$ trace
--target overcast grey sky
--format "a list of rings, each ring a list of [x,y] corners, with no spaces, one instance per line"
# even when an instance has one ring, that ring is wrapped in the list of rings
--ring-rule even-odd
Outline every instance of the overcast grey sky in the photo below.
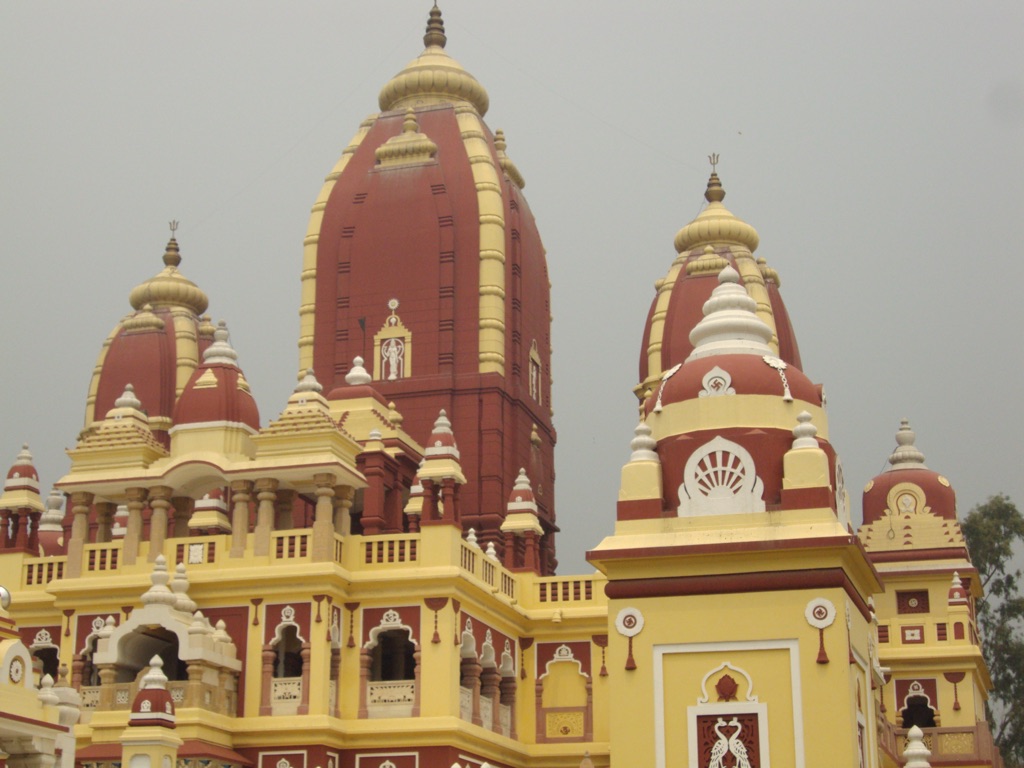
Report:
[[[1021,222],[1024,217],[1024,5],[1018,2],[725,3],[442,0],[450,51],[490,92],[489,126],[504,129],[547,249],[553,291],[556,454],[561,573],[589,570],[582,555],[612,529],[618,480],[637,415],[633,395],[643,325],[654,287],[674,259],[673,236],[700,211],[710,152],[718,152],[728,208],[758,229],[761,254],[778,270],[808,375],[827,386],[832,441],[843,460],[857,520],[862,485],[885,466],[901,416],[910,417],[929,466],[950,477],[962,512],[1000,490],[1024,504]],[[169,218],[181,220],[182,272],[209,293],[213,318],[225,318],[266,422],[277,415],[294,385],[302,241],[313,199],[362,119],[376,110],[377,90],[419,52],[429,1],[247,2],[8,2],[0,5],[0,258],[3,276],[0,462],[5,469],[28,440],[46,489],[61,476],[82,421],[88,380],[104,337],[128,310],[129,289],[159,271]]]

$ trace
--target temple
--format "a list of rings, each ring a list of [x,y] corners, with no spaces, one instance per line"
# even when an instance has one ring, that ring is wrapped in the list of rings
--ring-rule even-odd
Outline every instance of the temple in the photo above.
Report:
[[[485,123],[490,95],[449,53],[441,10],[430,9],[422,52],[380,89],[379,110],[362,121],[316,195],[304,241],[295,235],[300,325],[295,390],[275,415],[260,414],[226,324],[206,314],[212,299],[189,278],[174,223],[155,276],[128,291],[129,309],[103,342],[86,390],[84,427],[68,424],[70,469],[45,496],[29,447],[15,448],[0,500],[0,763],[13,768],[381,768],[793,767],[1002,766],[984,717],[990,682],[974,618],[981,587],[960,530],[953,486],[926,463],[907,420],[899,428],[889,467],[864,487],[862,525],[856,530],[822,386],[807,377],[776,269],[757,255],[758,232],[726,207],[724,184],[713,166],[702,212],[678,231],[641,332],[637,384],[622,402],[639,414],[612,519],[595,519],[587,556],[596,573],[557,576],[550,286],[545,252],[507,136]]]

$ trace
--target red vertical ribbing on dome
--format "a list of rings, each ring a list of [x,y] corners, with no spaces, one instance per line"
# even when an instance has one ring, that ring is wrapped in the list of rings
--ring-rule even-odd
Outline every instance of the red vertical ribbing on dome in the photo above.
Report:
[[[776,331],[779,347],[779,357],[787,363],[799,369],[803,370],[796,334],[781,295],[778,284],[773,280],[766,280],[766,286],[769,296],[776,327]]]

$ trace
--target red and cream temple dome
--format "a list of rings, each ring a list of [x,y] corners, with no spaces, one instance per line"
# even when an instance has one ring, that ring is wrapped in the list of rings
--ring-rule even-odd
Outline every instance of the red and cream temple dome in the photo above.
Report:
[[[634,441],[634,472],[640,472],[644,462],[656,462],[660,478],[647,488],[660,487],[657,500],[651,491],[619,503],[619,519],[714,513],[735,507],[737,498],[745,498],[751,511],[812,505],[831,507],[845,526],[849,524],[848,507],[837,457],[829,441],[823,390],[800,370],[796,338],[777,290],[777,278],[764,262],[753,262],[752,252],[759,244],[755,230],[722,207],[723,191],[716,172],[708,182],[708,207],[676,236],[677,257],[666,279],[657,283],[657,294],[645,328],[639,387],[642,421]],[[786,455],[796,447],[820,449],[829,469],[816,491],[788,489],[785,474]],[[624,494],[636,496],[638,489],[625,490]]]
[[[300,369],[312,368],[328,393],[343,383],[354,358],[361,356],[374,387],[402,411],[405,430],[421,439],[429,434],[441,407],[455,425],[474,424],[458,434],[467,482],[463,490],[464,527],[485,538],[498,537],[508,495],[520,468],[526,468],[534,485],[541,523],[547,534],[555,533],[553,448],[556,439],[551,416],[550,287],[545,253],[534,218],[522,193],[525,181],[506,151],[506,137],[483,122],[490,102],[483,86],[445,51],[447,40],[439,9],[432,8],[424,38],[425,50],[380,90],[379,113],[368,116],[328,177],[314,205],[305,241],[300,318]],[[553,535],[545,535],[544,571],[554,570]]]
[[[157,275],[134,288],[128,298],[134,311],[120,320],[104,342],[90,381],[85,414],[85,431],[89,431],[112,409],[129,383],[146,411],[153,434],[165,447],[169,447],[169,433],[177,400],[200,363],[205,349],[213,341],[214,327],[204,314],[209,304],[207,295],[180,272],[181,254],[173,232],[177,224],[172,222],[172,234],[163,256],[164,268]]]

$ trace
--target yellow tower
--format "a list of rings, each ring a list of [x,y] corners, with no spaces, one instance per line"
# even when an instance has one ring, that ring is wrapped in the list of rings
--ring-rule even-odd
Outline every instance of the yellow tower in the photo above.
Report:
[[[716,768],[726,765],[840,766],[858,768],[877,764],[874,728],[870,596],[881,588],[876,574],[848,526],[847,500],[835,453],[827,439],[827,419],[820,390],[795,366],[778,358],[776,331],[761,316],[759,301],[741,284],[741,272],[723,259],[716,285],[688,336],[693,351],[665,368],[645,398],[630,461],[623,469],[615,532],[589,554],[589,560],[608,576],[610,700],[625,703],[611,720],[611,764]],[[736,220],[729,229],[753,234],[753,228]]]

